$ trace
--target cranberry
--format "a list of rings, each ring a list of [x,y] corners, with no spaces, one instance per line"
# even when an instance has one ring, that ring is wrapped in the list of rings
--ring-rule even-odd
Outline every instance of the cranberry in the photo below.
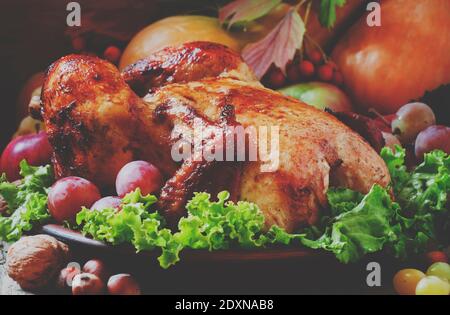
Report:
[[[326,64],[321,66],[318,69],[318,76],[320,80],[327,82],[332,80],[333,76],[333,71],[332,67]]]

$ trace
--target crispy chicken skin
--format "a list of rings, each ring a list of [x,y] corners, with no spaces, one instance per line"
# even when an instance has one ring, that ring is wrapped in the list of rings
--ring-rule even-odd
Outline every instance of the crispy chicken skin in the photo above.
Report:
[[[327,206],[326,191],[331,186],[343,186],[366,193],[375,183],[386,186],[390,179],[385,164],[379,156],[361,137],[332,116],[300,102],[263,87],[256,80],[237,54],[220,45],[197,42],[174,48],[166,49],[125,69],[122,76],[113,65],[94,57],[70,55],[60,59],[49,68],[42,92],[42,111],[50,141],[54,149],[54,163],[57,176],[77,175],[87,178],[104,187],[112,187],[118,170],[126,163],[137,158],[150,161],[162,170],[168,180],[160,193],[160,208],[173,223],[184,214],[184,204],[194,191],[207,190],[213,192],[223,189],[229,189],[235,199],[246,200],[257,203],[266,217],[266,227],[276,224],[290,231],[301,225],[317,223],[321,209]],[[170,155],[172,145],[181,137],[189,138],[189,133],[174,135],[174,128],[192,129],[194,119],[225,133],[227,126],[279,127],[279,168],[273,172],[261,172],[261,162],[214,162],[187,160],[177,164]],[[149,93],[141,100],[129,86],[141,93],[143,89],[151,88]],[[206,145],[215,139],[204,138],[202,142]]]
[[[244,81],[256,81],[256,79],[246,64],[242,62],[241,56],[224,46],[208,42],[192,42],[179,47],[169,47],[160,51],[125,68],[122,72],[122,76],[135,92],[142,96],[146,94],[152,88],[174,83],[183,83],[195,81],[208,77],[226,77]]]

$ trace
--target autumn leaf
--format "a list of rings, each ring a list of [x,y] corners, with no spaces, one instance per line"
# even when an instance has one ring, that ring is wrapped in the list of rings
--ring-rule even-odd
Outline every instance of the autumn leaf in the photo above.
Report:
[[[230,28],[233,24],[241,22],[249,22],[257,19],[269,13],[275,7],[283,1],[281,0],[236,0],[226,5],[220,9],[219,14],[219,20],[221,24],[223,24],[228,21],[228,28]]]
[[[243,58],[260,80],[273,63],[285,73],[287,63],[294,58],[296,51],[301,48],[305,31],[305,25],[302,19],[296,9],[292,8],[272,31],[264,38],[257,42],[249,44],[245,47],[242,53]]]
[[[336,19],[336,7],[342,7],[346,4],[346,0],[321,0],[320,9],[319,19],[323,27],[324,26],[330,28],[334,26]]]

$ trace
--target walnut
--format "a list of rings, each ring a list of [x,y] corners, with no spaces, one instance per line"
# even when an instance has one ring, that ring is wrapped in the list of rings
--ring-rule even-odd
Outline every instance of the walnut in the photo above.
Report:
[[[36,235],[22,238],[11,246],[8,251],[6,264],[8,275],[19,284],[22,289],[27,290],[33,290],[45,287],[53,280],[68,260],[69,252],[68,246],[52,237],[47,235]]]

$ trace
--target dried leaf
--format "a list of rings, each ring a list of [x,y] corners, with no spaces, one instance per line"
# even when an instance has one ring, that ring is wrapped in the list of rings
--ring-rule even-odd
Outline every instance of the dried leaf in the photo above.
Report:
[[[228,4],[219,10],[219,19],[221,24],[223,24],[229,20],[228,25],[229,29],[233,24],[241,22],[249,22],[257,19],[269,13],[275,7],[283,1],[281,0],[237,0]]]
[[[260,80],[273,63],[285,73],[287,63],[294,58],[296,51],[301,48],[305,31],[305,25],[302,19],[296,10],[292,8],[272,31],[266,37],[255,43],[248,44],[244,49],[242,53],[243,58],[253,71]]]

